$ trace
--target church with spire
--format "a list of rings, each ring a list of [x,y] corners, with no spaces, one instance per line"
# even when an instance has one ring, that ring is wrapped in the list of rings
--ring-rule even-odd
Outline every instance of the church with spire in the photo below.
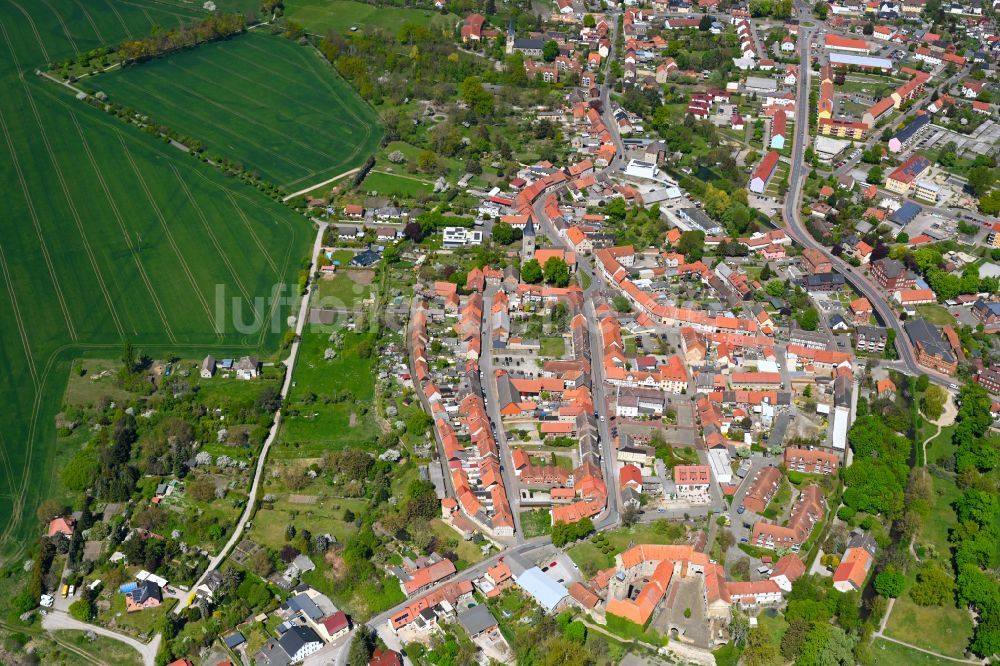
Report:
[[[535,257],[536,245],[536,232],[533,219],[533,215],[529,213],[527,222],[524,228],[522,237],[521,260],[522,265]]]
[[[506,39],[506,54],[521,53],[527,56],[536,57],[541,57],[543,52],[544,44],[544,40],[540,39],[526,38],[517,39],[513,19],[512,17],[509,22]]]

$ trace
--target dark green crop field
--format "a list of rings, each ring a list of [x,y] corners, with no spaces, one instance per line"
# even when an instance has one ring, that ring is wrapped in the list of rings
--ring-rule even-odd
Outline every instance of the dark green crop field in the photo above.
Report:
[[[217,42],[87,80],[87,89],[104,91],[110,99],[149,115],[154,121],[205,143],[207,155],[218,155],[237,162],[292,193],[360,166],[377,147],[382,134],[375,113],[312,48],[257,30],[226,41]]]
[[[80,437],[58,438],[55,427],[72,359],[82,356],[117,358],[126,339],[156,359],[172,353],[187,357],[274,353],[291,304],[268,299],[278,285],[294,283],[315,231],[307,220],[249,187],[173,147],[76,99],[73,90],[35,75],[35,70],[90,49],[148,35],[154,25],[167,29],[200,17],[197,3],[187,7],[151,0],[3,0],[0,4],[0,185],[4,194],[0,230],[0,402],[5,408],[0,424],[0,557],[6,560],[23,553],[39,534],[34,512],[41,499],[61,496],[57,462],[72,454],[69,441],[79,443]],[[250,38],[236,51],[269,67],[291,68],[281,58],[297,58],[303,67],[313,56],[303,48],[274,40],[278,55],[271,59],[256,53],[266,39]],[[237,306],[244,322],[273,318],[277,325],[234,325]],[[309,85],[323,89],[319,62]],[[189,98],[188,105],[209,110],[212,105]],[[151,76],[170,64],[151,63]],[[289,101],[284,112],[297,115]],[[240,73],[249,69],[230,63]]]

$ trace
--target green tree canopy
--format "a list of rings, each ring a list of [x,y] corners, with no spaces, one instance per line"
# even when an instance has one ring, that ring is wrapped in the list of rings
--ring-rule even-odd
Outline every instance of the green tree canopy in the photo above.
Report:
[[[521,268],[521,278],[525,283],[532,284],[538,284],[542,281],[543,275],[541,267],[536,259],[531,259],[523,264]]]

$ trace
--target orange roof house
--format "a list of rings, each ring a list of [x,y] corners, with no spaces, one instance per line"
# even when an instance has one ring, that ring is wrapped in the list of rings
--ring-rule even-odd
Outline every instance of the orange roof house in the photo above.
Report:
[[[896,387],[894,383],[890,378],[887,377],[878,381],[876,386],[878,397],[890,397],[896,394]]]
[[[861,591],[873,561],[872,555],[863,548],[849,548],[833,576],[834,588],[843,592],[854,590]]]
[[[457,572],[454,564],[449,559],[443,559],[435,563],[412,571],[408,580],[402,581],[401,586],[404,594],[408,596],[452,575]]]
[[[51,520],[48,527],[47,536],[51,537],[57,534],[61,534],[67,537],[71,537],[73,533],[76,521],[71,517],[67,516],[65,517],[56,517]]]
[[[633,464],[626,464],[621,469],[619,473],[620,488],[631,487],[634,489],[641,489],[642,485],[642,477],[641,470]]]

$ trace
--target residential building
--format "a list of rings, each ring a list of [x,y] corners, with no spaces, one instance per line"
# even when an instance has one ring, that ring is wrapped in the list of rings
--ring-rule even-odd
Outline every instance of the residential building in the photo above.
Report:
[[[707,465],[679,465],[674,468],[674,481],[678,495],[682,497],[692,495],[702,496],[708,493],[711,480],[710,467]]]
[[[780,558],[773,568],[769,575],[769,579],[775,582],[782,591],[787,592],[791,591],[793,583],[800,577],[805,574],[805,566],[799,556],[793,553],[789,553]]]
[[[909,289],[915,287],[915,278],[910,274],[902,263],[894,259],[884,258],[871,263],[870,273],[875,282],[883,289],[890,292],[905,289]]]
[[[292,626],[278,639],[278,643],[284,652],[288,655],[289,663],[293,664],[303,660],[308,656],[318,651],[324,644],[321,638],[310,626]]]
[[[451,249],[468,246],[472,246],[481,245],[483,238],[483,232],[478,229],[471,229],[463,227],[445,227],[443,230],[443,247],[447,249]]]
[[[828,475],[836,472],[840,463],[840,456],[834,452],[816,449],[806,449],[789,447],[784,450],[784,462],[787,470],[811,474],[821,474]]]
[[[762,158],[751,179],[749,187],[750,191],[756,193],[761,194],[766,190],[768,183],[773,175],[778,164],[780,155],[777,151],[771,150]]]
[[[906,195],[908,194],[918,178],[931,164],[930,160],[926,157],[918,153],[913,155],[909,160],[889,174],[886,180],[885,189],[895,193]]]
[[[875,326],[858,326],[855,330],[856,350],[872,353],[879,353],[884,352],[888,337],[886,328]]]
[[[854,325],[863,325],[868,323],[873,312],[873,307],[866,297],[860,297],[850,303],[850,308],[852,315]]]
[[[825,512],[825,500],[821,491],[817,485],[809,485],[802,490],[786,526],[761,520],[753,525],[750,543],[759,547],[774,548],[790,548],[793,552],[797,551],[809,536],[815,523],[821,520]]]
[[[841,592],[858,591],[862,589],[874,562],[874,557],[877,547],[873,538],[867,533],[855,533],[849,542],[842,559],[833,576],[833,587]]]
[[[763,512],[780,486],[781,478],[781,472],[775,467],[768,466],[759,470],[743,500],[743,505],[746,509],[758,514]]]
[[[367,666],[403,666],[402,655],[394,650],[376,648],[371,659],[370,659]]]
[[[973,305],[971,309],[973,315],[983,323],[984,327],[992,327],[1000,325],[1000,302],[989,302],[985,301],[980,297]]]
[[[260,363],[256,357],[246,356],[239,359],[233,366],[237,379],[250,380],[259,376],[260,370]]]
[[[946,374],[953,374],[957,369],[957,359],[950,346],[937,328],[922,318],[908,320],[904,325],[904,329],[915,349],[918,363],[924,366]]]
[[[824,273],[830,273],[832,270],[832,264],[830,260],[822,251],[812,248],[807,248],[802,251],[802,259],[804,268],[811,274]]]
[[[160,586],[156,583],[149,580],[139,582],[135,588],[125,594],[126,611],[130,613],[139,611],[158,606],[162,603],[162,592]]]

